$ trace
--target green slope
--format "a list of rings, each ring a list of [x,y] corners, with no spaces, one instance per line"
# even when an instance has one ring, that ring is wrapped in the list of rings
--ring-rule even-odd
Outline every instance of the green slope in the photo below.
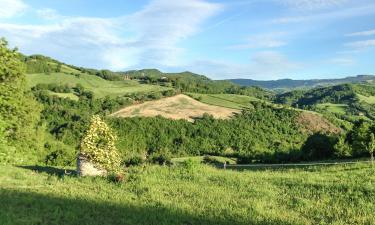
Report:
[[[202,102],[207,104],[219,106],[236,109],[241,109],[249,106],[249,103],[256,101],[260,101],[260,99],[254,97],[242,95],[228,94],[206,94],[190,93],[186,93],[190,96]]]
[[[38,84],[50,84],[50,83],[63,85],[67,84],[73,87],[78,84],[82,85],[86,89],[93,92],[95,96],[99,98],[107,96],[113,97],[131,93],[136,93],[157,92],[165,90],[169,90],[171,88],[154,85],[140,84],[136,81],[111,81],[105,80],[97,76],[82,74],[78,76],[64,73],[51,73],[50,75],[41,73],[39,74],[28,74],[27,77],[28,85],[32,87]]]
[[[219,225],[280,224],[375,224],[374,212],[375,208],[374,200],[375,192],[374,186],[375,178],[373,170],[370,165],[362,164],[326,167],[310,167],[303,169],[294,169],[250,171],[239,172],[228,170],[221,170],[206,166],[193,165],[175,167],[148,166],[144,168],[133,168],[126,174],[124,183],[115,184],[104,178],[83,178],[64,174],[64,169],[43,167],[29,167],[23,168],[7,166],[0,166],[0,220],[2,225],[19,224],[93,224],[130,224],[134,225],[155,224],[161,225],[178,224],[215,224]]]

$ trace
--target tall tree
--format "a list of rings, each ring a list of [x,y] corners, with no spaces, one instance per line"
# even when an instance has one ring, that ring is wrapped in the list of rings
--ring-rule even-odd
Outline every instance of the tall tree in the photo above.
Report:
[[[41,107],[34,99],[32,95],[27,88],[26,83],[26,78],[24,73],[25,69],[24,65],[20,59],[20,56],[16,49],[10,49],[6,40],[2,38],[0,41],[0,117],[4,121],[5,131],[5,136],[7,140],[14,144],[20,144],[24,147],[32,145],[36,140],[31,140],[36,137],[36,127],[39,120]]]
[[[373,134],[370,130],[367,144],[367,150],[370,154],[371,158],[371,162],[373,165],[374,159],[375,143],[375,139],[374,132]]]

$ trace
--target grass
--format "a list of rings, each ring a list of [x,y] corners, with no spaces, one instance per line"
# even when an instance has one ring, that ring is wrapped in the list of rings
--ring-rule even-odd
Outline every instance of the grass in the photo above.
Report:
[[[357,95],[360,101],[363,101],[369,104],[375,104],[375,96],[366,96],[358,94]]]
[[[241,95],[229,94],[206,94],[190,93],[186,93],[190,96],[204,103],[212,105],[226,107],[226,108],[241,109],[249,106],[249,103],[255,101],[260,101],[259,99],[254,97]]]
[[[27,75],[28,85],[31,87],[41,83],[46,83],[67,84],[73,86],[77,84],[81,84],[85,88],[90,91],[94,93],[95,97],[99,98],[107,96],[113,97],[120,96],[125,94],[134,93],[138,93],[157,92],[165,90],[169,90],[170,88],[154,85],[140,84],[136,81],[125,80],[123,81],[109,81],[93,75],[81,74],[79,77],[74,75],[63,73],[51,73],[50,75],[44,74],[31,74]]]
[[[265,224],[375,224],[375,170],[369,164],[360,164],[326,167],[310,167],[303,169],[266,170],[242,171],[220,170],[208,166],[172,167],[150,166],[133,169],[126,177],[126,181],[121,184],[115,184],[103,178],[82,178],[64,174],[60,168],[0,166],[0,223],[4,225],[15,224],[128,224],[136,225],[147,224],[228,224],[232,225]]]
[[[319,109],[323,109],[328,111],[328,112],[340,114],[345,114],[348,107],[348,105],[344,104],[336,104],[328,103],[325,103],[321,104],[317,104],[317,106]]]

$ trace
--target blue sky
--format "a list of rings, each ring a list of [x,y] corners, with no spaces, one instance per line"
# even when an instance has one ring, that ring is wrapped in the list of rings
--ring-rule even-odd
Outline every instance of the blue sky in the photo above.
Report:
[[[213,79],[236,78],[247,78],[264,80],[286,78],[300,79],[341,77],[360,74],[375,74],[375,0],[369,0],[178,0],[55,0],[51,1],[33,0],[0,0],[0,36],[6,37],[12,46],[18,46],[21,52],[28,54],[44,54],[70,64],[101,69],[106,68],[118,71],[147,68],[157,68],[165,72],[190,71],[206,75]]]

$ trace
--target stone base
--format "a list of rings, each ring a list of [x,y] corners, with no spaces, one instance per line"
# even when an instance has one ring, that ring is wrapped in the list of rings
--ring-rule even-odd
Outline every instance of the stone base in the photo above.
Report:
[[[105,176],[107,175],[107,171],[103,169],[101,169],[95,166],[92,162],[88,161],[85,157],[81,156],[79,156],[77,160],[77,174],[80,176]]]

